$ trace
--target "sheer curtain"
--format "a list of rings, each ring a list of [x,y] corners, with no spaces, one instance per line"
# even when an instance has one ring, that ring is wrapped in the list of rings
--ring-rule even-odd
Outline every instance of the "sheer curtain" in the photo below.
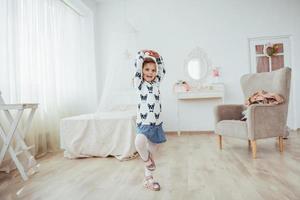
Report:
[[[62,0],[0,0],[0,23],[1,27],[0,36],[0,90],[4,98],[7,103],[28,102],[34,102],[39,103],[39,107],[34,119],[32,127],[26,139],[29,144],[35,144],[35,154],[41,154],[59,149],[59,123],[61,118],[68,116],[96,111],[96,103],[97,99],[93,41],[93,29],[91,17],[83,16],[68,6]]]
[[[101,113],[103,111],[108,111],[112,109],[122,108],[126,109],[128,106],[136,108],[136,92],[133,86],[134,64],[134,57],[137,50],[135,46],[136,42],[136,33],[118,32],[112,32],[109,39],[107,41],[108,45],[106,47],[107,63],[104,64],[107,68],[103,85],[103,89],[99,104],[98,106],[97,113]]]

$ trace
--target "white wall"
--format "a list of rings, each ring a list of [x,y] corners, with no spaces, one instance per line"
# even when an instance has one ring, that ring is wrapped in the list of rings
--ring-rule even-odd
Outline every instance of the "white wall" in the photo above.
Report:
[[[166,64],[167,72],[166,78],[161,86],[165,128],[168,131],[176,130],[176,101],[172,92],[172,88],[175,81],[183,78],[183,65],[185,57],[194,47],[199,46],[206,51],[214,66],[221,67],[222,78],[226,87],[225,103],[243,103],[243,98],[239,80],[242,75],[250,72],[248,37],[287,35],[292,35],[292,65],[294,82],[300,83],[300,58],[295,52],[299,52],[300,40],[300,0],[254,0],[250,1],[242,0],[154,0],[150,1],[142,0],[128,0],[125,6],[124,1],[111,0],[111,1],[99,1],[95,18],[96,44],[96,57],[99,92],[101,93],[104,78],[112,52],[107,50],[119,43],[111,33],[128,33],[133,29],[124,23],[126,18],[138,31],[134,36],[134,40],[126,48],[136,51],[140,49],[155,49],[163,55]],[[296,111],[291,121],[298,123],[292,127],[300,127],[300,103],[293,107]],[[294,85],[294,102],[300,102],[300,87]],[[186,120],[184,126],[197,128],[193,122]],[[199,126],[210,122],[204,120],[199,121]],[[196,112],[190,118],[197,118]],[[206,113],[199,113],[202,117]]]

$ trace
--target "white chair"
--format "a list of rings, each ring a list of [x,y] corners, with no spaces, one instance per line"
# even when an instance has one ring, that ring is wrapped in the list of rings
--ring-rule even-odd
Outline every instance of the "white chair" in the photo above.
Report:
[[[33,146],[28,147],[25,142],[24,138],[29,129],[35,112],[39,104],[5,104],[0,91],[0,111],[3,111],[8,123],[6,123],[1,117],[0,124],[0,135],[3,142],[1,145],[0,160],[0,167],[4,159],[6,152],[9,152],[10,155],[22,177],[24,181],[28,180],[28,175],[24,167],[20,161],[17,156],[24,153],[28,162],[34,162],[36,166],[36,161],[29,151]],[[25,109],[30,109],[30,113],[26,120],[25,119],[24,128],[21,130],[18,126],[23,114]],[[11,113],[12,109],[17,111],[15,117]],[[15,142],[15,148],[12,146],[14,140]]]

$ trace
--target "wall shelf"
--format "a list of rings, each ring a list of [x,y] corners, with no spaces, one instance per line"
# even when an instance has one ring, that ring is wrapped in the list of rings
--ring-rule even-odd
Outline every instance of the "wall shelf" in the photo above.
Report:
[[[224,89],[223,91],[219,90],[210,90],[204,91],[199,90],[199,91],[180,92],[178,92],[176,93],[177,97],[177,99],[181,100],[196,99],[202,99],[219,98],[223,98],[224,96]]]

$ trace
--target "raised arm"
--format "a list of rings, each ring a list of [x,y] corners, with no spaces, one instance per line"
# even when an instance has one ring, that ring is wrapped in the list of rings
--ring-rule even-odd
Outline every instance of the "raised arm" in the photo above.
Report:
[[[166,71],[164,67],[164,64],[163,59],[160,55],[157,59],[156,57],[156,62],[158,66],[158,70],[157,74],[156,79],[157,82],[161,82],[163,79],[166,73]]]
[[[139,51],[135,59],[134,66],[134,79],[133,77],[134,83],[134,87],[139,90],[141,90],[142,82],[143,84],[142,71],[142,67],[144,59],[144,53],[143,51]]]
[[[155,83],[156,82],[160,83],[163,79],[166,72],[164,65],[163,58],[156,52],[152,50],[141,50],[143,51],[139,51],[136,58],[135,59],[134,66],[135,64],[134,77],[134,87],[139,90],[141,90],[141,85],[143,84],[142,71],[142,66],[145,58],[148,57],[155,59],[157,66],[157,74],[155,79]]]

